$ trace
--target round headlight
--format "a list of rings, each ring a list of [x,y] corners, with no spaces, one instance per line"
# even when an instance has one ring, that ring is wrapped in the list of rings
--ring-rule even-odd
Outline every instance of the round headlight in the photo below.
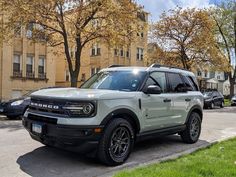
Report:
[[[83,106],[83,110],[84,114],[89,114],[93,111],[94,107],[92,104],[87,104]]]

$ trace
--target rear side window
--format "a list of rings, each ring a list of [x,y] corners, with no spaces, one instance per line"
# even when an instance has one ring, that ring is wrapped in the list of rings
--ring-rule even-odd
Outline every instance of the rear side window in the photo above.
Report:
[[[187,87],[188,91],[196,91],[196,89],[192,81],[191,80],[188,76],[183,76],[185,75],[182,76],[185,86]]]
[[[196,78],[192,77],[193,76],[188,76],[189,80],[191,81],[193,86],[194,86],[194,91],[199,91],[198,83],[197,82]]]
[[[185,85],[182,80],[180,75],[175,73],[168,73],[169,87],[169,91],[172,92],[183,92],[183,90],[185,87]]]

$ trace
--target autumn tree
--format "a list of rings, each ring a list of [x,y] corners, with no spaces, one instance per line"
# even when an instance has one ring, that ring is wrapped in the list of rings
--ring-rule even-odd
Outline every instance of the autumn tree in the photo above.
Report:
[[[212,9],[211,8],[212,13],[211,16],[215,22],[216,24],[216,35],[219,49],[222,50],[225,56],[226,61],[230,69],[227,73],[229,77],[230,85],[230,96],[232,97],[234,94],[234,87],[236,83],[236,58],[235,60],[236,54],[236,2],[229,0],[231,1],[226,1],[223,3]]]
[[[0,0],[3,12],[7,18],[4,22],[1,31],[5,33],[4,40],[10,39],[12,32],[19,24],[25,26],[26,28],[30,25],[33,26],[32,40],[35,41],[44,38],[47,44],[54,47],[59,46],[63,46],[65,57],[67,61],[71,78],[71,86],[76,87],[81,64],[81,54],[85,46],[94,41],[102,40],[110,45],[127,44],[133,39],[139,28],[139,21],[137,17],[137,13],[142,18],[142,12],[140,7],[132,0],[120,0],[118,1],[110,0],[36,0]],[[73,57],[70,53],[70,49],[75,49],[75,54]]]
[[[171,10],[167,13],[166,12],[162,14],[159,21],[154,25],[153,30],[154,37],[157,39],[157,43],[162,45],[164,48],[163,50],[167,51],[169,54],[173,54],[170,59],[180,60],[176,61],[172,60],[172,62],[177,64],[181,63],[183,68],[188,69],[192,69],[196,64],[209,63],[210,66],[215,66],[219,67],[222,66],[223,55],[218,49],[216,44],[215,37],[213,33],[214,22],[209,16],[208,12],[204,10],[192,8],[193,9],[187,8],[189,9],[175,8],[177,9]]]

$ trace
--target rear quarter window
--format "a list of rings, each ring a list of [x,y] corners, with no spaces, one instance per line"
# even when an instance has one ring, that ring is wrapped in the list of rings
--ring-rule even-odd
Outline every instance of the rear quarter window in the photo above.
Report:
[[[192,90],[196,91],[199,91],[199,89],[197,81],[195,77],[190,76],[186,76],[189,80],[191,82],[191,86],[192,84],[194,89]]]

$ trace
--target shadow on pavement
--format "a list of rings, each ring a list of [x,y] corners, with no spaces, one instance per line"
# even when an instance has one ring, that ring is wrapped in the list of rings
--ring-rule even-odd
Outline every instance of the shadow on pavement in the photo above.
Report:
[[[209,143],[200,139],[196,144],[184,144],[181,140],[179,136],[171,136],[165,137],[148,140],[136,144],[135,148],[128,161],[123,165],[116,167],[107,167],[101,164],[95,159],[85,157],[78,154],[57,149],[53,148],[45,147],[41,147],[33,151],[21,156],[17,160],[17,162],[20,166],[21,170],[31,176],[37,177],[56,176],[76,176],[80,177],[93,176],[99,176],[129,167],[133,167],[141,164],[146,163],[152,160],[158,159],[178,153],[186,151]]]

